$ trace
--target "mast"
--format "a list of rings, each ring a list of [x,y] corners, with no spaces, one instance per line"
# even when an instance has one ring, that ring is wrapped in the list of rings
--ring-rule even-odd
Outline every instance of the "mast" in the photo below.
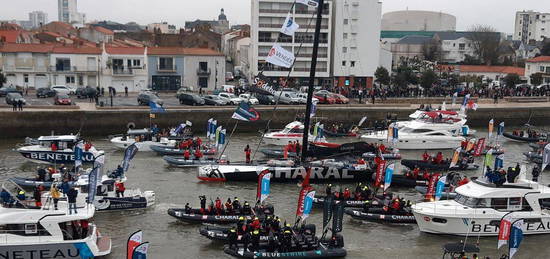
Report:
[[[310,116],[312,108],[312,101],[314,86],[314,81],[316,73],[316,69],[318,54],[319,42],[323,11],[324,7],[324,0],[318,0],[317,15],[315,31],[314,36],[314,40],[311,65],[307,99],[306,110],[304,121],[303,145],[302,146],[301,162],[305,162],[306,156],[307,156],[309,131],[310,125]]]

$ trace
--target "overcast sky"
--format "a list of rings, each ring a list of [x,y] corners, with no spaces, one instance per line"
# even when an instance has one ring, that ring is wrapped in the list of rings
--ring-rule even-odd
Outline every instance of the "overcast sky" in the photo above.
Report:
[[[88,20],[102,20],[106,19],[121,22],[135,21],[141,24],[163,21],[182,27],[185,21],[199,19],[216,19],[221,8],[225,8],[227,16],[231,24],[244,23],[250,23],[250,8],[251,0],[79,0],[78,7],[79,11],[87,14]],[[408,9],[413,10],[426,10],[446,12],[457,16],[457,30],[465,30],[473,24],[486,24],[491,25],[501,32],[513,32],[515,12],[519,10],[534,10],[542,12],[550,12],[550,1],[546,0],[382,0],[384,12]],[[42,10],[48,13],[50,22],[57,19],[57,0],[15,0],[3,5],[0,9],[0,20],[13,19],[27,19],[29,11]]]

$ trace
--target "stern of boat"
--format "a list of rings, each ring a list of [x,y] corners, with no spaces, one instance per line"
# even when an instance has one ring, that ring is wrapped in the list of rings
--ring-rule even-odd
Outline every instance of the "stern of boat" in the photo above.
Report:
[[[143,193],[143,197],[146,199],[147,203],[147,207],[153,206],[155,204],[156,200],[155,192],[153,191],[146,191],[144,192]]]
[[[112,242],[110,237],[102,235],[97,228],[98,227],[94,224],[90,224],[90,230],[92,234],[87,238],[85,242],[88,247],[88,248],[94,257],[110,255],[112,247]]]

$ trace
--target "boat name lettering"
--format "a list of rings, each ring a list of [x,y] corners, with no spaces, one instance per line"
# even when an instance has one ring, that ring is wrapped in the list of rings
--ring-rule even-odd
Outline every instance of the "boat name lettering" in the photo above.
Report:
[[[4,251],[0,252],[0,259],[22,259],[27,258],[46,259],[61,258],[59,259],[68,258],[80,258],[79,250],[72,247],[73,248],[59,249],[55,250],[45,249],[21,250],[12,250]]]
[[[537,232],[550,230],[550,221],[546,222],[525,222],[524,226],[524,230],[526,231],[530,231]],[[486,233],[493,233],[498,232],[499,226],[488,224],[480,225],[482,224],[472,224],[471,231],[473,233],[477,233],[481,232]]]
[[[73,161],[76,159],[75,158],[74,154],[70,153],[49,153],[35,152],[31,152],[30,154],[30,158],[32,159],[44,161]],[[94,161],[94,156],[90,153],[84,153],[83,158],[82,156],[84,162],[90,162]]]
[[[264,252],[262,253],[256,253],[256,256],[261,257],[301,257],[307,256],[307,253],[303,252],[294,252],[280,253],[272,252],[274,253]]]
[[[329,168],[312,168],[311,175],[311,179],[353,179],[353,175],[349,175],[349,174],[347,169]],[[293,169],[291,168],[277,168],[275,171],[275,178],[292,179],[296,179],[299,177],[303,178],[306,174],[305,168],[297,168]]]

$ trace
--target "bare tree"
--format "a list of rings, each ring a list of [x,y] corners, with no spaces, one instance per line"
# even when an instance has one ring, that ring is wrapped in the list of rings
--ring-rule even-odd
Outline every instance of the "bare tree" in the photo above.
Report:
[[[474,25],[469,29],[469,33],[467,37],[472,41],[472,45],[475,53],[482,62],[487,65],[491,65],[498,62],[500,56],[501,46],[501,41],[500,34],[492,27],[488,25],[479,25]]]

